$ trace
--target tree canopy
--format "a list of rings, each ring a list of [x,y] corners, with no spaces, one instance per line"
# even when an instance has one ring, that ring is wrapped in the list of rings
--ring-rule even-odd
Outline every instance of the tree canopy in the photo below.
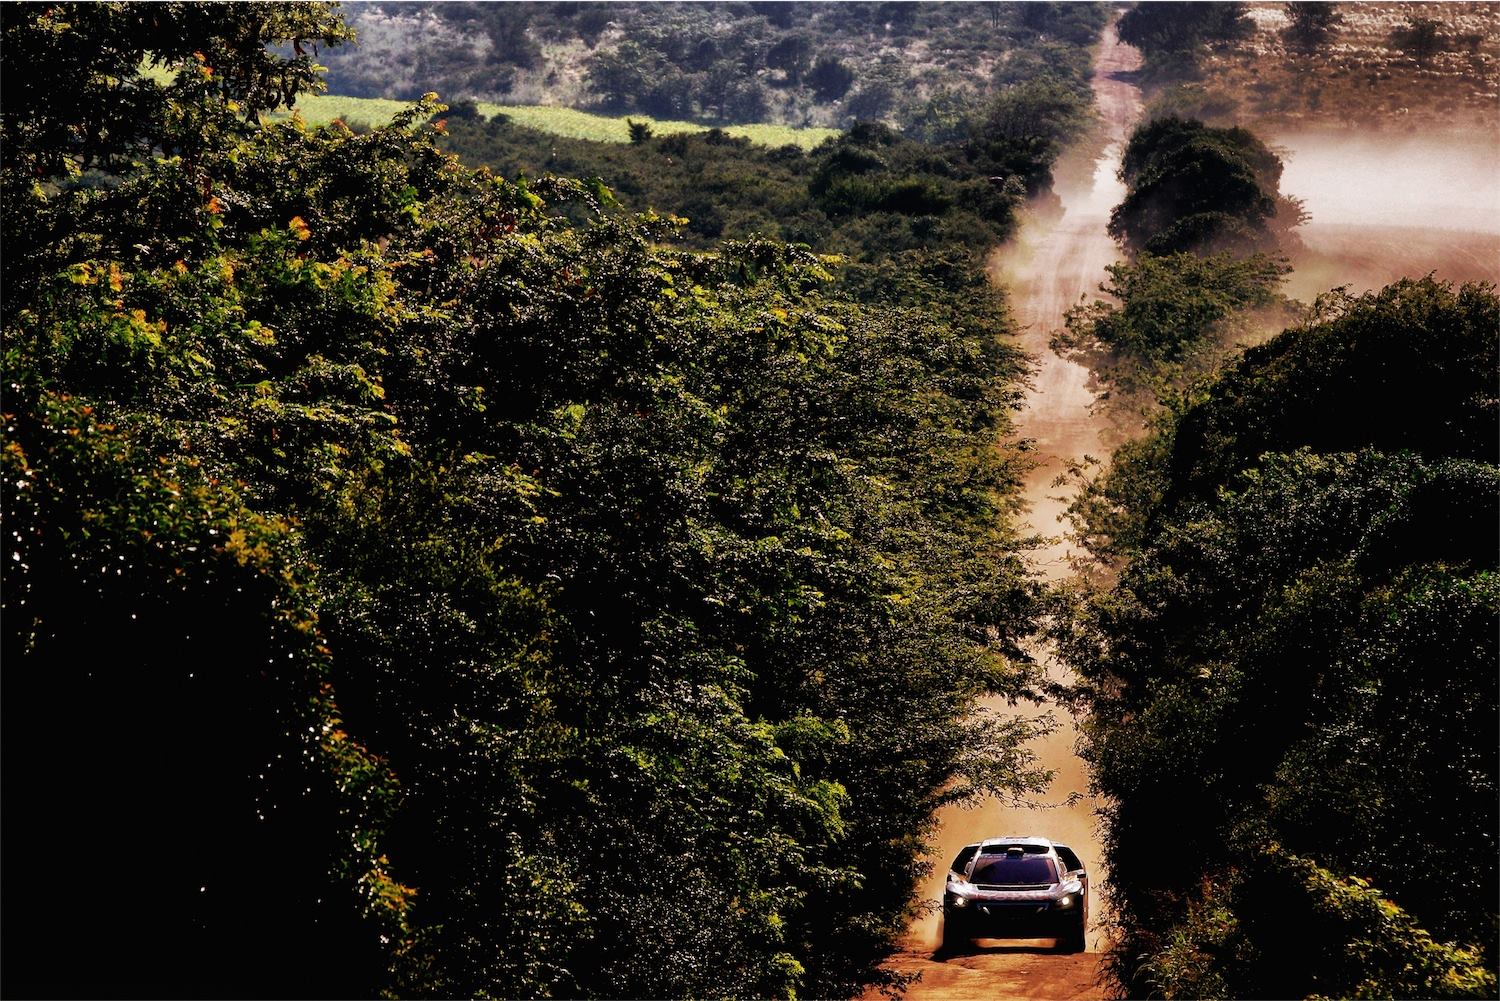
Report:
[[[63,34],[79,75],[59,78],[51,105],[4,111],[4,365],[6,990],[21,993],[772,996],[855,994],[907,922],[936,806],[1035,787],[1040,776],[1022,746],[1034,725],[966,708],[984,694],[1024,695],[1033,674],[1020,647],[1037,600],[1009,518],[1024,457],[1006,443],[1025,361],[1001,341],[1003,310],[971,308],[907,272],[907,298],[872,270],[859,300],[831,283],[840,261],[756,238],[683,250],[680,219],[619,212],[599,181],[501,179],[438,149],[441,106],[429,99],[368,134],[253,118],[313,69],[305,54],[274,58],[263,46],[340,38],[336,17],[321,5],[125,5],[7,8],[4,69],[40,63]],[[971,295],[971,274],[934,260],[928,272]],[[79,132],[76,117],[97,103],[113,124]],[[162,17],[175,17],[172,52],[151,48]],[[115,885],[129,910],[85,907]],[[78,938],[97,943],[96,963],[73,961]],[[152,58],[172,76],[164,85],[137,72]]]
[[[1282,161],[1252,133],[1242,128],[1215,128],[1194,120],[1168,116],[1147,122],[1133,131],[1124,153],[1120,174],[1128,189],[1124,200],[1113,210],[1108,230],[1130,250],[1162,254],[1180,251],[1245,253],[1277,249],[1278,238],[1301,221],[1300,205],[1279,195]]]
[[[1283,33],[1292,46],[1306,50],[1313,49],[1327,41],[1344,21],[1337,9],[1338,4],[1324,0],[1299,0],[1283,4],[1289,24]]]
[[[1199,53],[1204,46],[1245,38],[1253,31],[1253,26],[1246,14],[1246,4],[1239,2],[1203,2],[1199,0],[1187,0],[1169,5],[1150,2],[1137,3],[1118,20],[1117,29],[1121,40],[1139,49],[1145,57],[1148,70],[1160,76],[1193,76]]]

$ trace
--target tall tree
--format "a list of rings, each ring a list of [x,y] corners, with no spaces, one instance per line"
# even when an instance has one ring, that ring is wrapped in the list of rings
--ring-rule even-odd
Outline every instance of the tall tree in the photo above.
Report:
[[[1312,50],[1323,44],[1343,22],[1343,17],[1338,11],[1336,3],[1319,0],[1299,0],[1299,2],[1288,2],[1283,6],[1289,22],[1285,32],[1286,38],[1295,47],[1306,50]]]

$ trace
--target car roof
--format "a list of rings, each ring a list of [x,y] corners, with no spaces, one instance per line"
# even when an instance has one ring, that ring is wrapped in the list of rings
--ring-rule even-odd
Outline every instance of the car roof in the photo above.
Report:
[[[1030,836],[1007,836],[986,839],[982,841],[969,844],[963,847],[968,848],[976,848],[994,845],[1030,845],[1049,848],[1056,847],[1068,847],[1058,842],[1043,838]]]

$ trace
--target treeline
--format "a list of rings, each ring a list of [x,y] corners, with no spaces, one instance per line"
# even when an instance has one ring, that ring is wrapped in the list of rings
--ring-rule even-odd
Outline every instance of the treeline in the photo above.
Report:
[[[1076,309],[1057,344],[1089,362],[1107,390],[1156,415],[1146,436],[1119,449],[1106,473],[1086,484],[1072,507],[1075,528],[1102,572],[1062,593],[1053,635],[1079,679],[1074,695],[1086,711],[1083,752],[1106,804],[1104,834],[1117,937],[1113,970],[1130,995],[1176,998],[1292,997],[1490,997],[1495,991],[1500,694],[1494,669],[1500,612],[1495,457],[1500,446],[1492,384],[1500,357],[1500,304],[1491,285],[1455,288],[1427,277],[1356,298],[1338,290],[1303,308],[1276,291],[1288,267],[1277,254],[1302,212],[1278,193],[1280,162],[1251,133],[1167,117],[1133,132],[1120,170],[1127,189],[1110,225],[1132,256],[1110,270],[1115,301]],[[1292,328],[1240,354],[1278,316]]]
[[[1403,282],[1363,297],[1331,296],[1312,320],[1247,353],[1218,379],[1179,402],[1145,439],[1125,447],[1075,506],[1080,530],[1097,556],[1120,573],[1115,585],[1079,597],[1059,634],[1089,710],[1084,751],[1098,787],[1108,798],[1106,841],[1119,936],[1115,970],[1132,993],[1172,998],[1301,997],[1491,997],[1496,989],[1497,680],[1497,441],[1493,394],[1500,306],[1491,287],[1454,288],[1430,279]]]
[[[686,237],[702,247],[724,236],[763,235],[872,260],[907,251],[944,249],[980,255],[1012,231],[1016,208],[1027,198],[1050,197],[1051,169],[1066,142],[1084,133],[1093,120],[1085,74],[1068,78],[1048,77],[1011,87],[979,109],[953,119],[947,140],[923,142],[876,123],[863,123],[811,152],[792,146],[771,149],[715,131],[656,137],[643,122],[636,125],[634,142],[629,146],[562,138],[512,124],[499,115],[487,121],[462,104],[445,116],[446,146],[468,163],[481,164],[506,177],[554,174],[602,178],[626,207],[638,210],[652,208],[686,218]]]
[[[411,98],[434,88],[447,98],[554,104],[717,122],[772,122],[843,126],[860,119],[907,124],[960,104],[969,108],[1000,88],[1047,73],[1087,71],[1087,49],[1106,19],[1105,5],[1089,3],[517,3],[349,4],[350,16],[362,39],[361,48],[329,57],[331,90],[353,96]]]
[[[935,808],[947,802],[1037,787],[1024,724],[969,710],[983,694],[1024,695],[1033,679],[1018,641],[1033,628],[1037,597],[1010,520],[1024,456],[1008,443],[1025,360],[999,338],[1008,323],[960,242],[1005,232],[1012,202],[1046,175],[1046,159],[1017,158],[995,186],[878,128],[817,154],[803,198],[829,239],[899,222],[916,255],[927,225],[944,242],[923,270],[876,259],[852,268],[773,238],[721,242],[652,212],[621,213],[598,181],[502,179],[439,150],[431,101],[366,134],[255,121],[316,82],[312,54],[348,37],[323,4],[9,6],[3,24],[4,451],[4,991],[20,995],[850,996],[867,984],[909,917]],[[745,148],[684,139],[690,162]],[[664,139],[634,149],[646,164],[674,158]]]

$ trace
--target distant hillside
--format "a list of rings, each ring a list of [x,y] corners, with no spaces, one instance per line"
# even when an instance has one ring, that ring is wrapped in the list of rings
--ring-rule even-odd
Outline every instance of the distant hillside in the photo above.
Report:
[[[1319,6],[1259,2],[1244,4],[1251,27],[1242,38],[1210,47],[1197,58],[1196,72],[1162,95],[1161,102],[1215,120],[1233,120],[1271,134],[1315,128],[1420,132],[1447,131],[1495,136],[1500,128],[1500,4],[1472,2],[1433,3],[1387,2],[1326,4],[1338,18],[1322,37],[1298,38],[1287,8]]]
[[[548,105],[717,123],[763,122],[801,126],[844,127],[857,118],[937,130],[995,91],[1023,79],[1072,71],[1106,19],[1106,5],[1090,3],[975,4],[967,3],[349,3],[343,13],[359,35],[355,46],[323,53],[332,94],[410,100],[435,89],[446,101],[469,99],[509,105]]]

